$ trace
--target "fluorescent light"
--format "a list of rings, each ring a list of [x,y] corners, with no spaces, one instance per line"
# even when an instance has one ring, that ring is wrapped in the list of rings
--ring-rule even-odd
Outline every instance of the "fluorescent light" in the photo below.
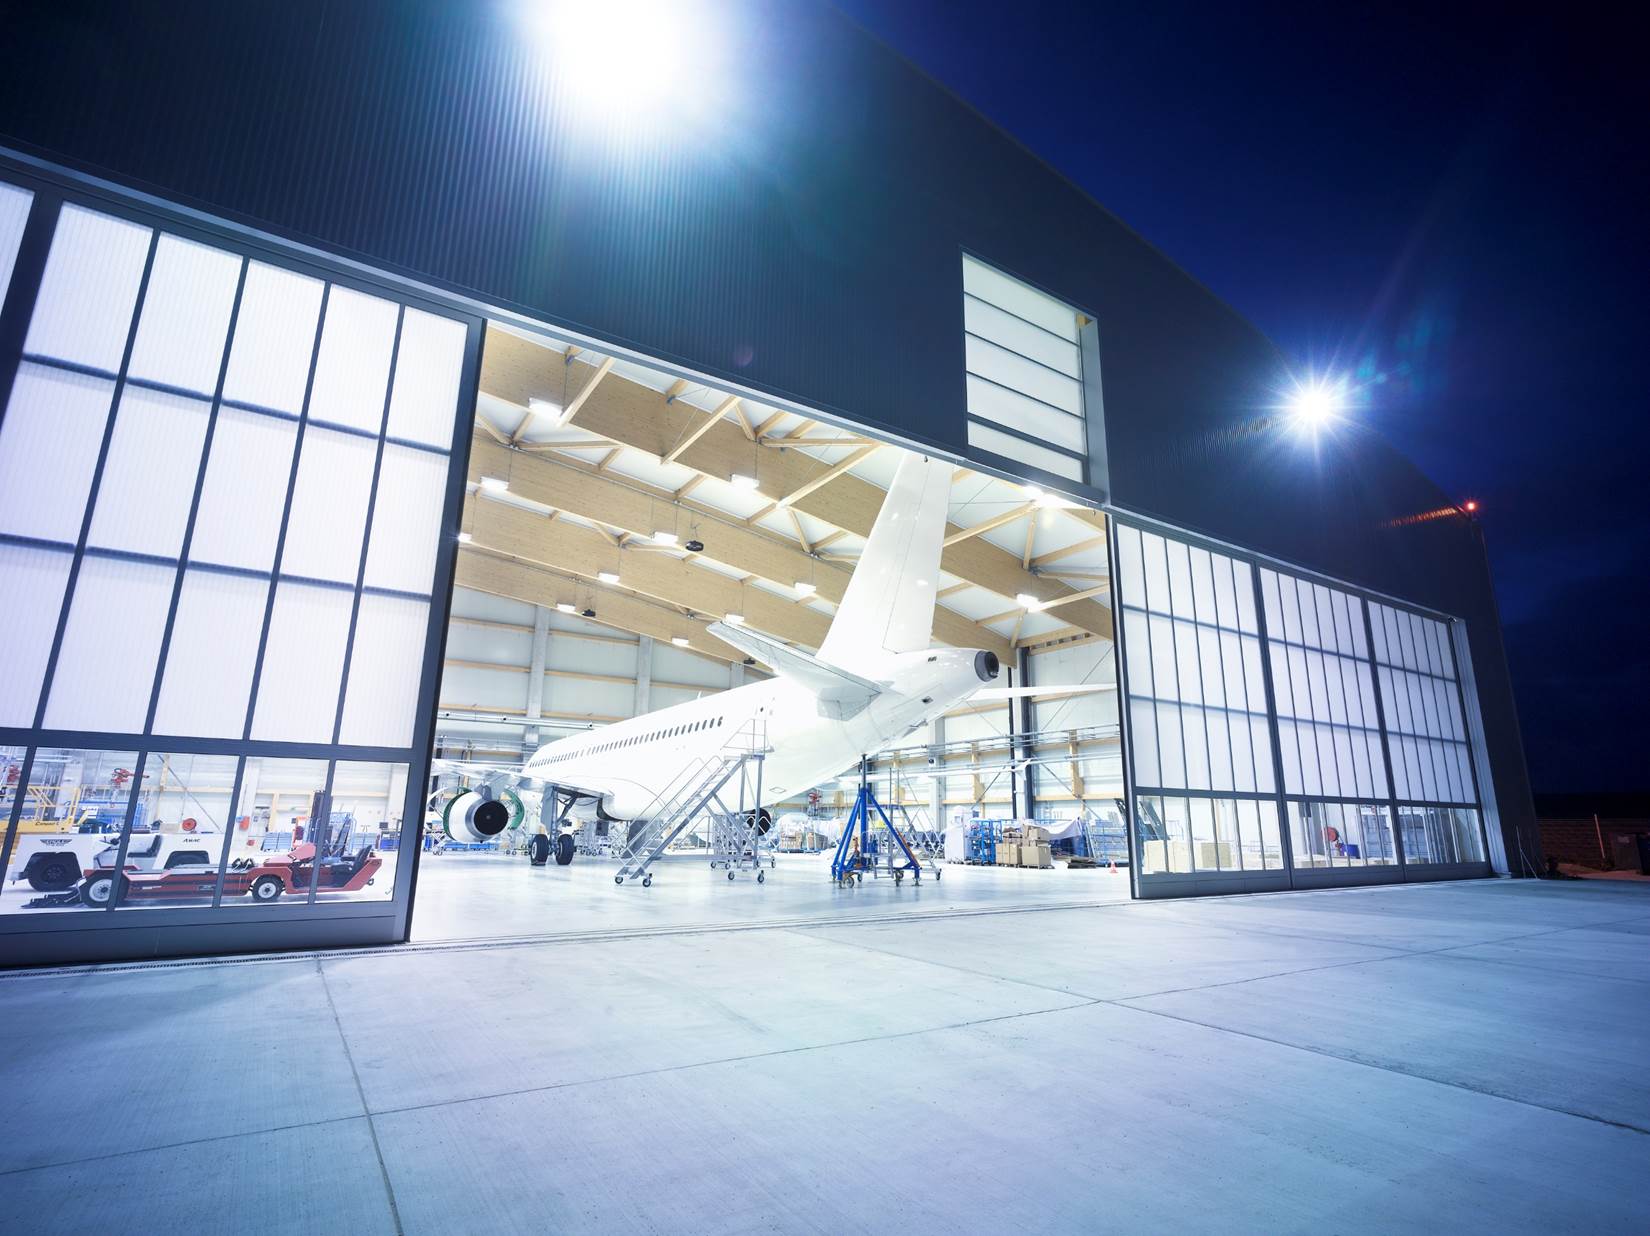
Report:
[[[796,591],[805,596],[813,595],[817,591],[817,587],[815,583],[804,581],[797,581],[794,586]]]
[[[655,531],[652,535],[653,541],[658,544],[668,546],[674,546],[678,544],[679,538],[678,534],[673,531]]]
[[[570,603],[561,602],[556,604],[556,609],[560,612],[568,614],[573,614],[577,612],[576,607]]]
[[[607,584],[617,584],[621,581],[618,573],[609,571],[599,571],[597,577],[600,581]]]
[[[529,398],[528,403],[529,413],[535,417],[550,420],[559,420],[564,410],[561,405],[549,400],[538,398]]]
[[[725,615],[725,622],[733,626],[739,626],[743,624],[745,620],[743,615],[735,613],[729,613]]]
[[[750,490],[757,489],[759,482],[757,478],[749,475],[736,473],[731,476],[730,483],[738,488]]]
[[[679,637],[672,637],[672,644],[679,647],[688,647],[690,643],[689,638],[677,636]]]
[[[509,486],[507,479],[491,476],[482,476],[479,482],[481,488],[490,492],[499,493],[508,492]]]
[[[1037,506],[1042,509],[1062,509],[1068,506],[1068,501],[1057,495],[1044,492],[1038,495],[1035,500]]]
[[[458,542],[462,544],[467,544],[472,542],[473,538],[470,532],[461,530],[457,535]]]
[[[1044,604],[1039,598],[1027,593],[1021,593],[1016,595],[1015,599],[1017,603],[1029,611],[1035,612],[1041,610]]]

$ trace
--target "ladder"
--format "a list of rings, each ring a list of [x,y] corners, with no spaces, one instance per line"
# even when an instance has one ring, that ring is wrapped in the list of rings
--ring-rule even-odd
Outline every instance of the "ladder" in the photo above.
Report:
[[[764,723],[754,718],[733,735],[717,753],[689,765],[662,790],[644,814],[642,827],[633,833],[621,851],[622,864],[615,876],[616,886],[639,878],[644,888],[652,883],[651,865],[715,802],[724,817],[736,815],[721,801],[720,792],[736,777],[741,777],[754,761],[756,782],[754,815],[760,819],[761,767],[768,750]]]

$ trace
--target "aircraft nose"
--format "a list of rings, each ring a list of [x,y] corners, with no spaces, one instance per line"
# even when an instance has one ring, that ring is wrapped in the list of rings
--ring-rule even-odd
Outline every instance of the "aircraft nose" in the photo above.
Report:
[[[993,681],[998,675],[1000,670],[1000,662],[998,657],[990,651],[978,651],[974,660],[974,667],[978,678],[983,682]]]

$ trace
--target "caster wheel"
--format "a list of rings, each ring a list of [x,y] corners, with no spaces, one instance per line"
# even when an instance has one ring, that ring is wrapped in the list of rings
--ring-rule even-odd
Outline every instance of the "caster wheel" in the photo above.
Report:
[[[729,869],[728,874],[728,879],[731,881],[735,879],[735,872]]]
[[[758,871],[756,879],[759,884],[765,882],[765,873]]]
[[[615,875],[614,881],[616,885],[622,885],[624,881],[624,877],[621,875]]]
[[[856,878],[858,884],[861,885],[863,884],[863,874],[858,874]]]
[[[652,878],[651,874],[650,874],[643,877],[642,882],[643,887],[646,888],[651,886]]]
[[[933,874],[933,879],[937,882],[941,879],[941,872],[937,870]]]

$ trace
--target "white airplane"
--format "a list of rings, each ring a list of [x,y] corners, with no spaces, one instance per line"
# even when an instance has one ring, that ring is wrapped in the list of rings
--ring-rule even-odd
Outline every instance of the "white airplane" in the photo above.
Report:
[[[758,810],[806,790],[904,739],[934,718],[970,699],[1001,699],[1113,689],[1108,686],[988,688],[1000,671],[999,658],[988,650],[929,647],[953,464],[912,454],[900,464],[839,608],[817,655],[742,626],[712,622],[708,631],[772,669],[775,677],[547,743],[530,758],[519,775],[552,787],[573,804],[573,814],[623,822],[645,819],[671,786],[726,749],[761,734],[767,747]],[[503,831],[512,813],[490,789],[463,794],[446,812],[446,833],[456,841],[483,842]],[[558,861],[571,862],[572,839],[559,840]]]

